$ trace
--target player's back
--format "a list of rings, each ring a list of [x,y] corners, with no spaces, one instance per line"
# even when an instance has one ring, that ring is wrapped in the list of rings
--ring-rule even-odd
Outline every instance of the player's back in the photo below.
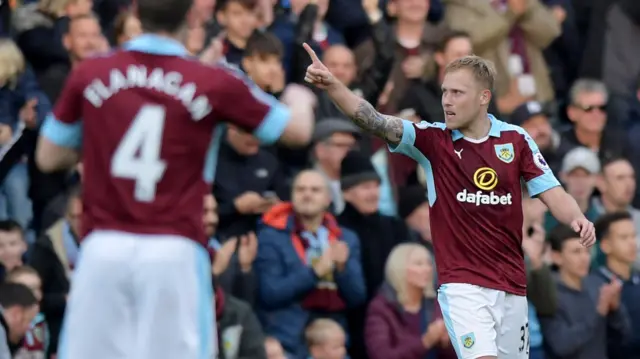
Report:
[[[142,46],[143,50],[133,48],[83,62],[69,80],[68,88],[57,105],[54,114],[57,118],[82,118],[82,159],[84,166],[83,193],[85,233],[95,229],[112,229],[135,233],[162,234],[174,234],[204,242],[201,219],[204,194],[208,191],[213,171],[215,146],[212,135],[220,120],[229,120],[250,131],[255,130],[272,111],[268,103],[255,100],[255,92],[248,89],[242,80],[225,69],[207,66],[181,56],[171,56],[171,49]],[[73,92],[82,94],[73,99]]]

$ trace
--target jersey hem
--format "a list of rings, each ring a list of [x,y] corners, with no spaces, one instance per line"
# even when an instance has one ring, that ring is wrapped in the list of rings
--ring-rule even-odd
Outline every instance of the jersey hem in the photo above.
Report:
[[[519,296],[526,296],[526,286],[522,289],[515,289],[512,287],[504,286],[493,283],[481,281],[468,281],[464,282],[460,281],[448,281],[440,281],[439,287],[446,284],[466,284],[475,285],[484,288],[500,291],[511,294]]]

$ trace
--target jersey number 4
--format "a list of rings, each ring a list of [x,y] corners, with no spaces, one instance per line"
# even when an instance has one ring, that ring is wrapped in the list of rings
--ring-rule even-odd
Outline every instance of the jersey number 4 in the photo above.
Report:
[[[166,169],[166,162],[160,158],[160,153],[166,112],[164,107],[156,105],[144,105],[140,109],[116,150],[111,160],[111,175],[117,178],[130,179],[135,181],[134,199],[141,202],[151,202],[155,199],[157,183],[161,180]]]

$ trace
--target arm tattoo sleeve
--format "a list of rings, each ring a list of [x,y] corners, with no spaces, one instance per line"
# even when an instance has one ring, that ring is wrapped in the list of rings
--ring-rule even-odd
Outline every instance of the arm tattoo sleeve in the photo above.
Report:
[[[371,104],[364,100],[362,100],[358,106],[352,118],[354,123],[366,131],[371,133],[379,137],[392,144],[397,144],[401,141],[403,133],[403,126],[402,119],[392,116],[384,115],[375,110]]]

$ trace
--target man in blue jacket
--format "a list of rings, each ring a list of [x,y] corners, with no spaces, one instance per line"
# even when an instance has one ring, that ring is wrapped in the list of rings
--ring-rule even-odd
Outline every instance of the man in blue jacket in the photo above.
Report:
[[[330,201],[328,185],[323,176],[315,171],[304,171],[297,176],[293,184],[292,202],[278,204],[265,213],[258,229],[258,252],[254,267],[259,283],[258,312],[266,334],[277,338],[292,358],[305,359],[308,354],[304,344],[303,335],[305,326],[316,318],[331,318],[346,327],[345,310],[365,302],[366,292],[360,259],[360,244],[356,235],[351,231],[338,225],[334,217],[327,211]]]

